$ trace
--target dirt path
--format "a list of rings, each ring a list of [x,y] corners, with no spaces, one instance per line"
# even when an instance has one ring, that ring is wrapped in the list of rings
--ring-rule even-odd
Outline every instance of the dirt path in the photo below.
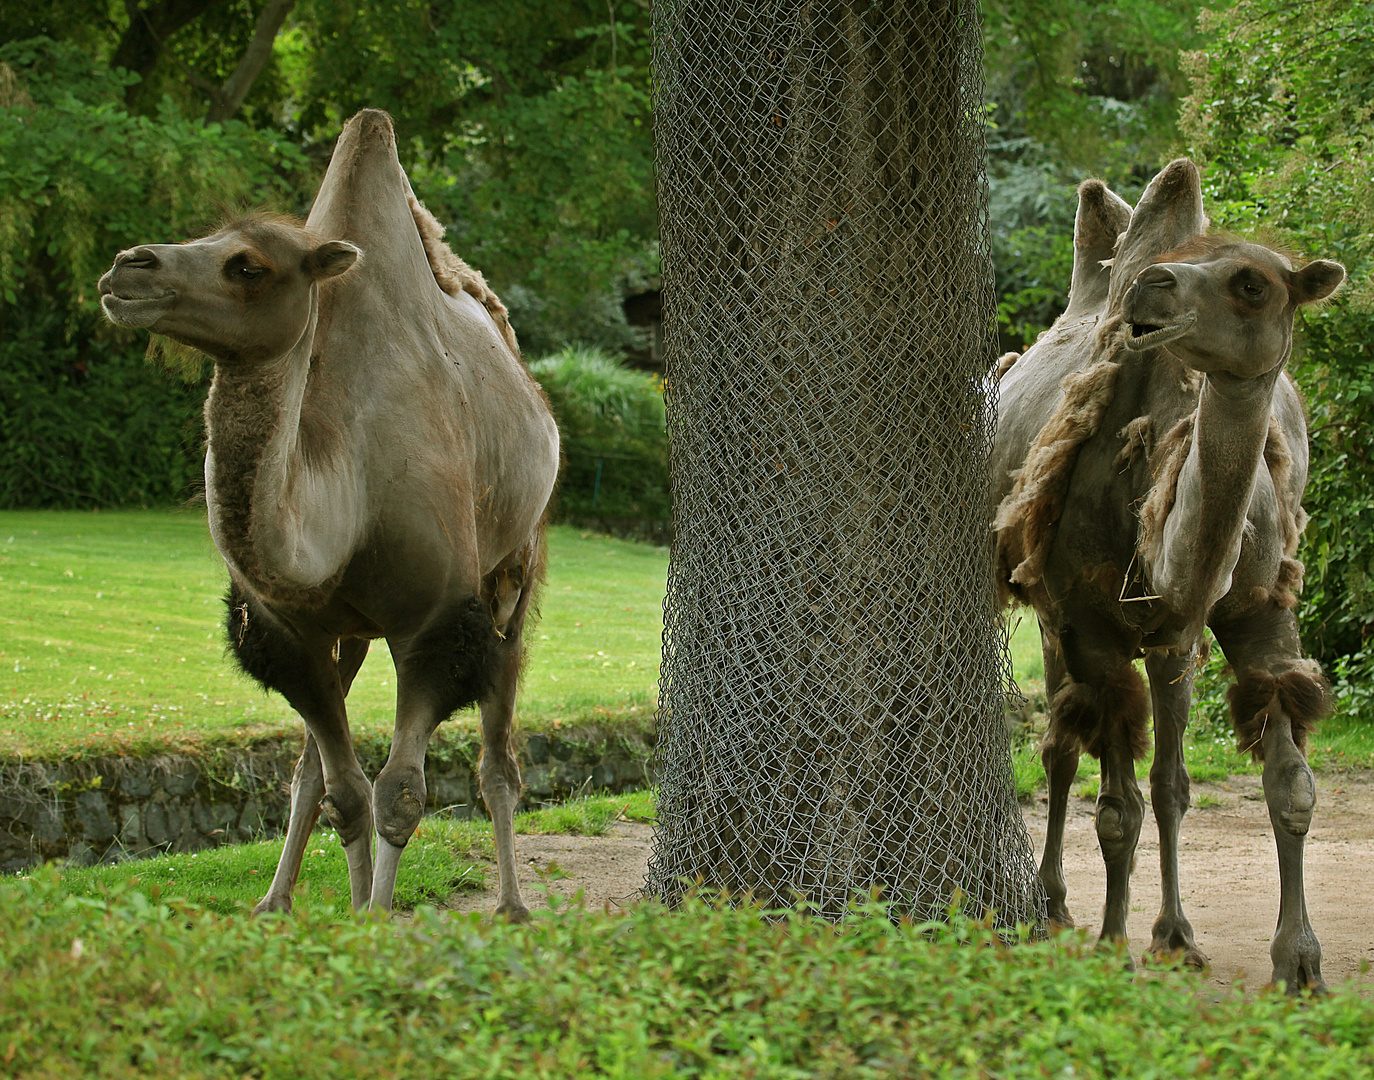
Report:
[[[1184,821],[1181,868],[1185,907],[1202,948],[1212,959],[1211,981],[1219,986],[1242,980],[1248,986],[1261,986],[1270,974],[1268,946],[1278,912],[1278,874],[1272,834],[1258,776],[1236,776],[1222,784],[1194,784],[1194,802],[1217,799],[1217,805],[1192,809]],[[1374,972],[1360,972],[1374,957],[1374,774],[1330,774],[1318,777],[1318,811],[1307,845],[1307,892],[1310,917],[1323,945],[1323,973],[1332,986],[1351,980],[1374,987]],[[517,839],[523,886],[530,906],[546,906],[548,892],[566,898],[582,888],[589,908],[632,901],[643,880],[652,841],[651,826],[619,822],[607,837],[521,836]],[[1106,882],[1093,828],[1093,802],[1072,797],[1067,825],[1065,863],[1070,909],[1080,927],[1097,932]],[[1148,943],[1159,900],[1158,840],[1148,809],[1140,844],[1129,927],[1132,949],[1138,955]],[[1044,835],[1045,804],[1041,799],[1024,810],[1038,858]],[[465,894],[453,902],[454,909],[490,911],[496,901],[493,887],[482,893]]]

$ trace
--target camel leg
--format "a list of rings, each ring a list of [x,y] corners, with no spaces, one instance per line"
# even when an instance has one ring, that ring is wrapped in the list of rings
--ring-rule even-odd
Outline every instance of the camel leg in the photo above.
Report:
[[[1126,733],[1117,728],[1106,731],[1101,759],[1101,785],[1096,810],[1096,829],[1106,869],[1107,891],[1100,941],[1126,941],[1130,893],[1130,877],[1134,868],[1136,848],[1144,815],[1144,803],[1134,771],[1134,760]]]
[[[1178,858],[1180,827],[1190,803],[1190,781],[1183,755],[1183,739],[1192,695],[1193,657],[1153,651],[1145,657],[1154,712],[1155,754],[1150,773],[1151,799],[1159,833],[1162,892],[1162,906],[1152,929],[1152,940],[1146,956],[1167,960],[1179,955],[1190,967],[1205,968],[1209,960],[1196,945],[1193,928],[1183,913],[1180,888]]]
[[[1144,814],[1144,801],[1135,775],[1134,760],[1148,749],[1148,699],[1139,675],[1124,656],[1102,656],[1100,661],[1104,669],[1095,681],[1100,713],[1097,745],[1100,753],[1101,783],[1097,802],[1095,825],[1106,870],[1107,888],[1100,941],[1127,941],[1131,873],[1134,869],[1135,854]]]
[[[1212,628],[1238,678],[1231,698],[1232,714],[1243,748],[1263,757],[1262,781],[1277,849],[1280,877],[1280,911],[1270,951],[1273,967],[1271,983],[1284,983],[1289,993],[1326,990],[1320,968],[1321,946],[1309,920],[1305,899],[1303,860],[1305,841],[1316,805],[1315,779],[1304,752],[1306,735],[1322,713],[1325,700],[1324,683],[1314,662],[1302,659],[1294,615],[1272,603],[1263,609]]]
[[[267,894],[253,909],[254,915],[275,911],[286,912],[291,911],[291,896],[298,878],[305,850],[321,811],[320,801],[325,791],[322,763],[313,735],[307,730],[304,748],[295,768],[291,785],[290,815],[282,853]],[[368,650],[369,642],[364,639],[347,639],[341,642],[338,665],[340,685],[345,697]]]
[[[1280,876],[1280,907],[1276,929],[1270,950],[1273,967],[1270,984],[1284,983],[1290,994],[1305,989],[1326,990],[1320,968],[1321,946],[1309,919],[1305,898],[1303,863],[1305,840],[1316,804],[1315,779],[1303,753],[1294,743],[1291,720],[1277,705],[1269,712],[1262,739],[1265,756],[1263,784],[1277,848]]]
[[[307,801],[313,772],[308,759],[302,775],[301,814],[305,816],[318,801],[339,836],[348,859],[351,897],[355,908],[366,902],[372,873],[371,829],[371,788],[354,754],[344,700],[344,673],[350,683],[367,647],[350,644],[346,650],[348,670],[341,670],[342,661],[336,662],[338,639],[304,636],[231,584],[229,629],[230,646],[243,670],[266,687],[280,692],[303,719],[318,752],[324,784],[323,799]],[[301,822],[297,831],[297,841],[309,832]],[[288,864],[283,877],[294,877],[294,869]]]
[[[520,790],[519,772],[510,743],[516,685],[522,656],[521,630],[532,590],[509,584],[514,575],[497,571],[487,583],[482,602],[456,616],[453,626],[436,629],[429,638],[395,648],[399,686],[397,724],[390,755],[375,784],[375,818],[377,825],[377,858],[371,890],[371,906],[389,910],[393,899],[396,876],[403,850],[421,817],[426,797],[424,758],[430,734],[456,708],[471,701],[474,687],[482,687],[483,752],[479,768],[482,792],[493,820],[500,882],[497,912],[518,920],[527,916],[515,876],[513,814]],[[449,642],[462,642],[475,653],[455,657],[443,653]],[[457,672],[455,679],[444,678],[443,672]]]
[[[1043,742],[1042,759],[1048,785],[1048,805],[1046,839],[1039,874],[1047,895],[1049,921],[1052,929],[1070,929],[1075,926],[1066,904],[1067,888],[1063,870],[1063,847],[1068,800],[1071,786],[1076,776],[1080,754],[1078,740],[1055,723],[1051,708],[1051,721]],[[1047,700],[1052,704],[1064,679],[1064,664],[1057,643],[1041,630]]]
[[[492,694],[481,704],[483,744],[480,766],[481,793],[492,819],[498,866],[499,888],[496,913],[514,922],[526,921],[530,913],[522,897],[516,867],[513,819],[521,791],[521,777],[511,741],[517,683],[521,656],[518,632],[508,636],[502,665],[498,671]]]
[[[390,911],[393,902],[396,879],[402,854],[422,817],[427,797],[424,764],[429,737],[450,711],[437,704],[432,695],[414,690],[415,683],[399,680],[399,666],[398,716],[389,756],[374,785],[374,818],[376,825],[376,858],[370,889],[370,907]]]

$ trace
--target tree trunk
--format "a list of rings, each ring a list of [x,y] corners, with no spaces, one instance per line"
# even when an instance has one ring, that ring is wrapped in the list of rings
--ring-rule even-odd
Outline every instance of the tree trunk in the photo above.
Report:
[[[917,917],[938,916],[958,894],[977,916],[990,908],[1004,924],[1039,921],[1043,903],[1012,783],[1001,696],[1006,661],[991,572],[988,514],[994,303],[987,231],[977,5],[971,0],[713,0],[661,0],[656,13],[657,120],[669,424],[673,461],[675,535],[665,616],[660,742],[663,773],[650,890],[672,903],[694,879],[775,905],[801,898],[831,917],[874,888]]]
[[[136,0],[125,0],[124,6],[130,21],[111,59],[111,68],[123,68],[145,79],[155,67],[170,37],[209,10],[226,0],[162,0],[145,8]],[[141,82],[129,86],[126,91],[126,101],[131,104],[143,90]]]

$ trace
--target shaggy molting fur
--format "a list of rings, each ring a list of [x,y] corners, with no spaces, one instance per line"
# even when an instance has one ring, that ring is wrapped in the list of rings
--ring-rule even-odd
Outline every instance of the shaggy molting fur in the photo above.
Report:
[[[1144,758],[1150,751],[1149,710],[1148,696],[1143,680],[1134,667],[1127,665],[1109,674],[1100,688],[1070,679],[1066,680],[1052,702],[1052,723],[1045,742],[1063,745],[1067,736],[1093,757],[1101,759],[1109,732],[1124,729],[1127,733],[1132,757],[1138,760]]]
[[[412,193],[408,192],[407,199],[428,260],[436,281],[443,291],[455,297],[466,292],[484,306],[514,355],[520,356],[518,341],[509,321],[507,308],[485,281],[484,276],[455,254],[443,241],[444,228]]]
[[[480,702],[492,694],[504,644],[494,626],[491,612],[481,599],[475,597],[466,604],[430,626],[408,649],[408,659],[418,662],[419,669],[425,673],[435,697],[438,712],[446,717],[458,710]]]
[[[1024,466],[1016,474],[1014,485],[999,507],[993,525],[997,536],[998,582],[1004,603],[1010,596],[1025,602],[1027,588],[1040,582],[1063,507],[1080,447],[1098,431],[1104,414],[1112,399],[1121,364],[1103,359],[1063,379],[1064,398],[1029,449]]]
[[[1262,739],[1270,712],[1277,707],[1289,719],[1294,743],[1305,756],[1309,734],[1329,710],[1328,684],[1316,661],[1304,660],[1299,666],[1276,676],[1263,671],[1250,670],[1239,674],[1236,684],[1229,689],[1228,696],[1239,753],[1250,753],[1255,761],[1261,762],[1265,759]]]

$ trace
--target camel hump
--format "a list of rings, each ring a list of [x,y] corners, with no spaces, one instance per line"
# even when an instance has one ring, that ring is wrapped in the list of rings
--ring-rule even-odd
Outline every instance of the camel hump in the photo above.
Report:
[[[1171,162],[1150,182],[1131,216],[1129,224],[1114,255],[1108,301],[1108,310],[1115,310],[1139,273],[1162,256],[1205,232],[1209,222],[1203,210],[1199,170],[1190,159],[1180,158]]]
[[[1102,264],[1110,260],[1118,240],[1131,221],[1131,207],[1098,179],[1088,179],[1078,187],[1079,202],[1074,226],[1074,261],[1067,314],[1073,320],[1101,308],[1106,301],[1110,282],[1110,269]]]
[[[515,333],[509,321],[507,308],[485,281],[484,276],[452,251],[443,239],[444,228],[409,189],[407,193],[408,202],[430,266],[436,282],[443,291],[455,297],[465,292],[484,306],[510,349],[518,357],[520,353]]]
[[[349,135],[360,142],[378,139],[394,143],[395,139],[394,125],[390,114],[383,110],[368,108],[359,111],[347,121],[341,134],[341,140]]]

